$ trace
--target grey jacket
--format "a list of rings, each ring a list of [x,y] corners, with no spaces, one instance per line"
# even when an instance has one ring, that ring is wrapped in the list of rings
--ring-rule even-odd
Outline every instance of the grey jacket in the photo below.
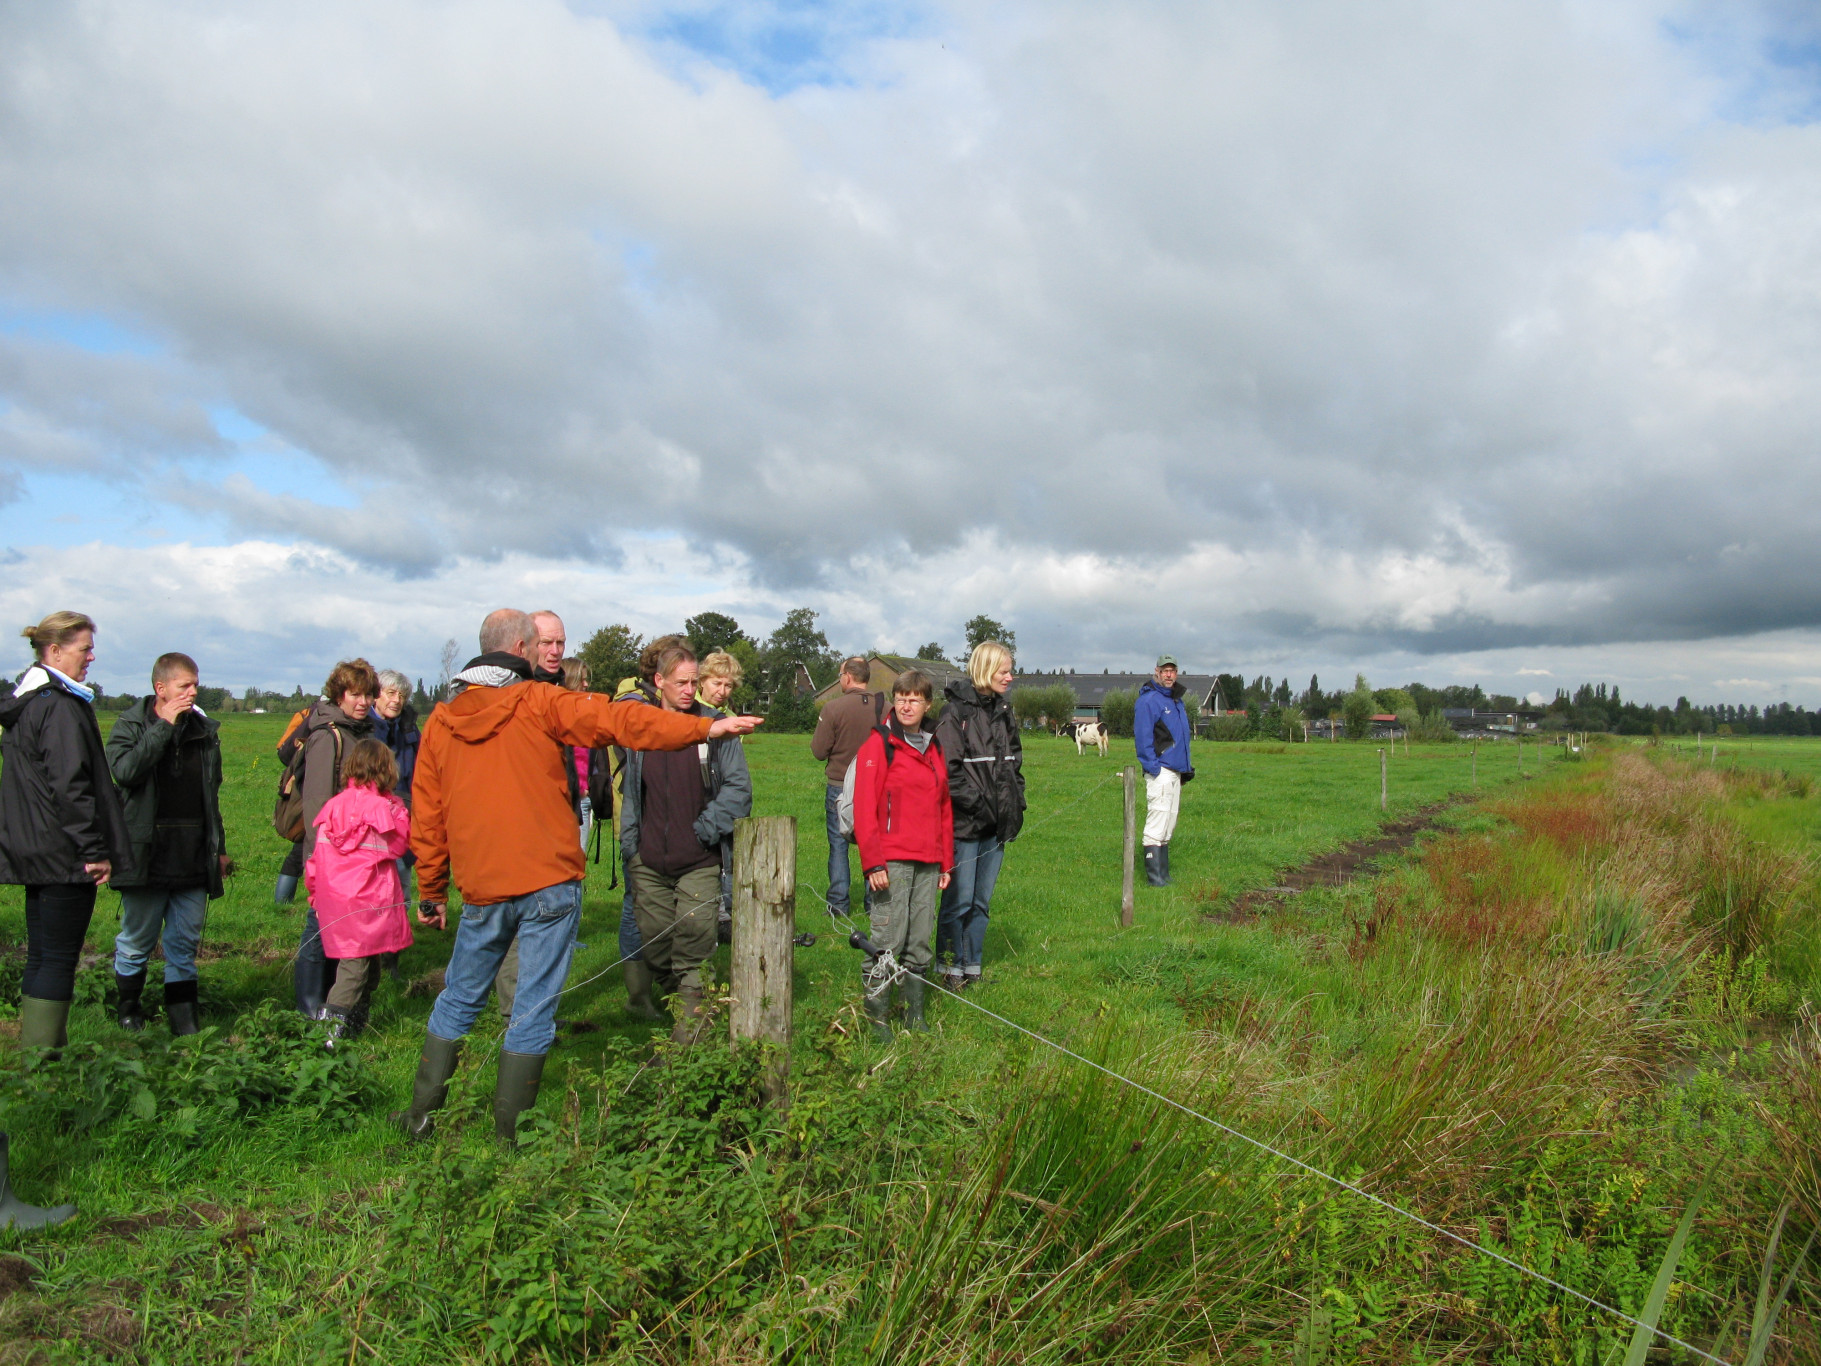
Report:
[[[724,869],[731,860],[732,834],[735,822],[752,814],[752,782],[740,737],[728,735],[704,742],[707,752],[708,804],[693,826],[697,836],[707,849],[720,848]],[[621,854],[628,865],[639,849],[642,796],[642,751],[628,751],[623,774],[620,815]],[[689,714],[717,719],[724,713],[698,702],[690,708]]]
[[[139,699],[116,719],[106,743],[107,764],[124,800],[126,825],[133,852],[133,872],[125,877],[115,875],[110,884],[119,888],[142,886],[153,864],[157,806],[156,770],[178,732],[176,727],[155,716],[155,697]],[[207,888],[211,899],[223,895],[219,856],[227,851],[218,799],[223,776],[218,722],[196,710],[187,725],[196,727],[187,743],[205,746],[203,792],[208,854]]]

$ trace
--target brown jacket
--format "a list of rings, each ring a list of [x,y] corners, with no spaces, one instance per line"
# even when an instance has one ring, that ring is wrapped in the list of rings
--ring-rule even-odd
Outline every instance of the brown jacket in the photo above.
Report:
[[[848,768],[871,730],[890,714],[890,707],[883,695],[863,691],[843,692],[824,704],[811,744],[812,758],[826,761],[826,780],[831,785],[843,784]]]
[[[595,748],[609,744],[644,750],[677,750],[706,740],[712,719],[664,711],[641,701],[613,702],[607,696],[532,684],[516,684],[501,688],[472,686],[448,703],[438,705],[425,724],[413,782],[412,843],[423,900],[442,901],[452,873],[466,903],[491,904],[585,877],[585,864],[562,765],[569,752],[553,742]]]

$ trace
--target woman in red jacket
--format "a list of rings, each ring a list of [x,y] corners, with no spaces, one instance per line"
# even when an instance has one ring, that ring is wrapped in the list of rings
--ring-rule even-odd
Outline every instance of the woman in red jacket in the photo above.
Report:
[[[929,676],[913,668],[894,682],[892,716],[867,736],[854,761],[854,830],[871,896],[869,909],[872,942],[911,972],[901,980],[907,1028],[923,1030],[924,980],[932,961],[931,943],[938,895],[948,885],[953,862],[953,824],[947,768],[940,746],[922,724],[935,690]],[[890,1040],[889,1001],[881,986],[888,978],[878,959],[869,959],[863,970],[866,1012],[880,1041]]]

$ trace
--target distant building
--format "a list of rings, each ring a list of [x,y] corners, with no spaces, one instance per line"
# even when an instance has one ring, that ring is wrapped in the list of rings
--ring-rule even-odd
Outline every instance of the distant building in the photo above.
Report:
[[[1502,711],[1480,710],[1465,708],[1445,708],[1442,717],[1457,733],[1470,738],[1497,738],[1500,734],[1507,735],[1537,730],[1546,713],[1540,708],[1520,708]]]
[[[1153,677],[1150,673],[1027,673],[1016,676],[1011,690],[1065,685],[1074,689],[1077,700],[1074,719],[1085,720],[1098,719],[1105,696],[1112,691],[1136,692]],[[1203,715],[1215,713],[1215,692],[1218,681],[1215,675],[1179,674],[1178,681],[1184,688],[1185,698],[1192,697]]]
[[[919,669],[931,678],[939,697],[951,681],[968,678],[967,671],[945,661],[921,660],[907,657],[872,654],[867,657],[869,667],[868,686],[869,691],[889,693],[898,676],[910,669]],[[831,684],[815,693],[814,703],[818,708],[841,692],[841,681],[839,675]]]

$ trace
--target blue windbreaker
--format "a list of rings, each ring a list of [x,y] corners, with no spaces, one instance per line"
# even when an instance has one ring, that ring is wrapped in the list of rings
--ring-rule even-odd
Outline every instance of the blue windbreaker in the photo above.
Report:
[[[1181,773],[1190,771],[1190,729],[1186,711],[1180,699],[1183,686],[1179,683],[1167,691],[1154,680],[1148,680],[1141,689],[1135,705],[1133,726],[1136,754],[1146,776],[1154,776],[1164,767]],[[1171,737],[1171,743],[1159,754],[1154,742],[1155,725],[1163,721]]]

